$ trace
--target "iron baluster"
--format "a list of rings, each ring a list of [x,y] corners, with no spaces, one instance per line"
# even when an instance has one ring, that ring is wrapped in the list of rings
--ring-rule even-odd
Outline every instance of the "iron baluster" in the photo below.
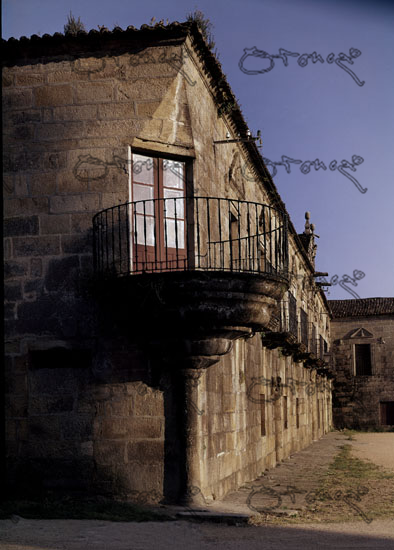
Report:
[[[176,198],[172,199],[174,200],[175,218],[175,235],[176,255],[176,266],[178,269],[179,265],[178,260],[179,260],[178,241],[178,232],[177,213],[177,200]]]

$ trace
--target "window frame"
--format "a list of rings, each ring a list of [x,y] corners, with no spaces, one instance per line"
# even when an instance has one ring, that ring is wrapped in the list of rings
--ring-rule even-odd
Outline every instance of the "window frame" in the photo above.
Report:
[[[374,369],[373,367],[374,363],[373,358],[374,360],[373,346],[371,342],[367,343],[364,341],[360,341],[358,342],[354,342],[352,348],[353,348],[352,352],[353,360],[353,372],[354,376],[373,376],[374,374]],[[370,358],[370,373],[368,374],[362,374],[357,372],[356,353],[356,347],[361,345],[364,346],[369,346]]]
[[[192,195],[192,159],[188,157],[173,156],[162,152],[130,148],[129,197],[130,204],[136,202],[135,191],[135,185],[144,185],[153,189],[153,198],[154,206],[153,213],[144,215],[140,212],[143,202],[140,207],[136,206],[130,217],[131,238],[130,245],[133,249],[130,254],[132,271],[162,271],[183,269],[191,257],[189,248],[193,238],[192,226],[187,198]],[[138,181],[138,177],[135,176],[134,165],[135,155],[141,156],[147,159],[152,159],[153,183],[147,184]],[[183,177],[183,185],[179,188],[168,187],[165,183],[165,171],[168,167],[168,161],[182,163],[184,168]],[[165,197],[165,191],[182,191],[179,199],[183,197],[183,216],[176,215],[176,221],[174,217],[165,213],[165,206],[171,206],[171,202],[165,203],[164,199],[171,201],[171,197]],[[139,218],[147,220],[150,216],[153,220],[153,244],[141,243],[139,238],[146,239],[144,231],[135,233],[135,225]],[[170,227],[176,223],[175,240],[180,237],[182,241],[168,242]],[[176,261],[176,267],[172,266]],[[141,160],[137,158],[137,163]]]

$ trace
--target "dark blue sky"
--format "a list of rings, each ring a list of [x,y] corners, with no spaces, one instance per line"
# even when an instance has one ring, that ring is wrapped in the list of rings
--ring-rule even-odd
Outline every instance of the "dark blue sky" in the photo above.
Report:
[[[317,269],[341,277],[357,270],[365,274],[352,289],[361,297],[394,296],[394,1],[312,0],[166,0],[110,0],[3,0],[3,37],[62,32],[69,11],[80,17],[88,30],[102,24],[111,29],[116,23],[123,28],[149,23],[152,18],[185,21],[187,12],[200,8],[214,25],[213,31],[221,63],[252,132],[261,129],[263,140],[262,156],[282,165],[269,167],[280,192],[296,228],[302,232],[305,210],[309,210],[318,235]],[[261,55],[275,55],[273,68],[268,72],[250,75],[240,70],[239,63],[246,47],[260,50],[260,57],[250,56],[242,63],[245,71],[269,69],[271,61]],[[331,287],[329,298],[344,299],[354,297],[338,285]],[[326,166],[316,170],[308,161],[318,160]],[[283,49],[299,56],[287,54],[287,67]],[[282,156],[299,162],[283,162]],[[315,52],[315,62],[306,55]],[[341,53],[348,57],[337,58]]]

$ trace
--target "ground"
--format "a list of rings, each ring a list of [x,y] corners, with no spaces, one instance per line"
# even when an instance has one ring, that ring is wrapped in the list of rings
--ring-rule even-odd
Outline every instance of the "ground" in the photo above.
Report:
[[[39,520],[25,519],[15,515],[10,519],[0,520],[0,550],[142,550],[156,548],[165,550],[181,548],[206,550],[215,548],[233,550],[245,548],[249,550],[282,548],[303,550],[333,548],[339,549],[394,548],[394,433],[332,432],[253,482],[228,496],[225,501],[205,508],[209,513],[252,513],[252,525],[244,523],[233,526],[200,521],[197,517],[194,521],[142,522],[115,522],[96,520]],[[168,507],[164,512],[173,513]]]

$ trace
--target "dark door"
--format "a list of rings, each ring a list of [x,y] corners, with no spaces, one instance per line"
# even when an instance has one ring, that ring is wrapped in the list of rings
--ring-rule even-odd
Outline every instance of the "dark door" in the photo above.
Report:
[[[185,269],[186,265],[186,244],[185,193],[185,163],[168,159],[149,157],[138,154],[133,154],[133,159],[131,199],[133,203],[131,210],[131,227],[133,246],[133,271],[163,271]]]
[[[380,402],[380,417],[381,425],[394,425],[394,402]]]

